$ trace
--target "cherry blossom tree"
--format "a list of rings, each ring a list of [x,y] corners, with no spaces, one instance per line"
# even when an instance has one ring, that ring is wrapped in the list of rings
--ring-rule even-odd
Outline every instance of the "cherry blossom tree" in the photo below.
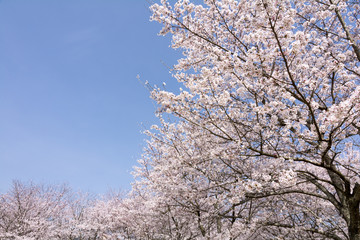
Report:
[[[104,239],[123,240],[125,235],[127,236],[125,228],[126,224],[122,222],[124,218],[124,213],[122,205],[122,198],[117,194],[112,194],[108,196],[103,196],[99,199],[96,199],[89,204],[86,204],[84,209],[83,216],[76,225],[77,226],[78,234],[77,236],[81,236],[81,238],[77,237],[77,239],[102,240]]]
[[[11,189],[7,192],[0,195],[0,239],[9,240],[83,240],[124,239],[128,235],[124,228],[123,220],[125,216],[122,205],[122,198],[118,195],[113,194],[102,198],[96,198],[84,193],[76,192],[72,192],[68,187],[60,186],[49,186],[31,183],[26,184],[15,180]]]
[[[92,228],[87,224],[88,214],[88,209],[93,205],[95,200],[94,197],[90,197],[89,194],[78,192],[74,193],[70,192],[65,199],[66,205],[62,210],[63,215],[61,219],[59,219],[60,223],[58,230],[58,235],[59,239],[74,240],[80,240],[91,239],[90,236],[96,239],[96,231],[92,232]]]
[[[160,35],[172,34],[172,47],[182,49],[184,57],[174,66],[174,78],[185,86],[177,94],[158,88],[152,89],[151,96],[160,106],[158,114],[161,123],[146,133],[150,136],[147,149],[135,173],[137,179],[128,206],[131,210],[127,217],[134,220],[138,216],[136,226],[128,225],[138,237],[144,239],[340,239],[360,240],[360,151],[360,114],[360,1],[330,0],[315,1],[297,0],[240,0],[209,0],[196,4],[186,0],[180,0],[173,4],[165,0],[152,5],[152,20],[160,22],[163,26]]]
[[[0,195],[0,239],[24,239],[28,240],[43,239],[57,239],[60,226],[59,221],[63,216],[64,212],[63,210],[66,205],[64,200],[68,191],[67,187],[46,186],[32,184],[34,183],[25,184],[18,181],[14,181],[11,189],[6,193]]]

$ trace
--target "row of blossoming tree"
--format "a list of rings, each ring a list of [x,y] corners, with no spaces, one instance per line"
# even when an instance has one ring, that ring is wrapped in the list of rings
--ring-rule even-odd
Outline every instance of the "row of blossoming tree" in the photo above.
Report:
[[[0,195],[0,240],[89,240],[112,239],[124,239],[119,237],[127,235],[125,226],[121,226],[117,216],[123,216],[123,214],[119,214],[120,208],[120,199],[118,195],[110,195],[106,198],[98,199],[91,197],[87,194],[74,193],[67,186],[50,186],[14,181],[11,189],[7,192]]]
[[[135,170],[136,181],[130,194],[121,200],[98,201],[95,207],[86,208],[91,213],[75,215],[86,222],[80,224],[80,233],[90,232],[104,225],[103,236],[97,235],[99,239],[131,238],[136,239],[334,239],[360,240],[360,111],[360,2],[356,0],[209,0],[196,4],[187,0],[171,1],[164,0],[151,6],[153,20],[164,24],[160,34],[172,34],[172,47],[182,49],[184,57],[174,66],[174,78],[185,86],[176,94],[154,87],[150,95],[160,105],[158,113],[160,124],[148,131],[149,141],[139,166]],[[71,226],[76,217],[59,223]],[[44,209],[45,219],[50,220]],[[39,229],[44,227],[39,220]]]

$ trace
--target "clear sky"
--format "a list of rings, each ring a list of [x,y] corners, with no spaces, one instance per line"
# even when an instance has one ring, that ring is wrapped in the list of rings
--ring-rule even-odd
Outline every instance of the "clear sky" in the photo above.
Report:
[[[92,193],[104,193],[109,189],[129,189],[132,179],[131,172],[145,145],[145,136],[140,132],[157,121],[153,114],[156,108],[149,97],[149,93],[135,77],[139,74],[142,81],[147,80],[155,85],[164,82],[170,87],[178,88],[165,65],[172,66],[180,56],[180,52],[170,49],[170,38],[157,35],[162,25],[150,21],[149,3],[145,0],[1,0],[0,5],[0,192],[7,191],[13,179],[54,184],[67,183],[75,190],[88,191]]]

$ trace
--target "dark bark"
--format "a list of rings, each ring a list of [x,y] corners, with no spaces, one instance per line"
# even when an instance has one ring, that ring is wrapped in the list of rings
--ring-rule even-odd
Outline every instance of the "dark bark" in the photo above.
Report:
[[[350,220],[348,229],[349,235],[350,240],[360,240],[360,221],[359,206],[359,202],[355,203],[351,203],[349,204],[350,216]]]
[[[350,218],[348,224],[348,231],[350,240],[360,240],[360,214],[359,210],[360,200],[360,184],[356,183],[352,193],[349,198],[348,204],[349,210],[349,216]]]

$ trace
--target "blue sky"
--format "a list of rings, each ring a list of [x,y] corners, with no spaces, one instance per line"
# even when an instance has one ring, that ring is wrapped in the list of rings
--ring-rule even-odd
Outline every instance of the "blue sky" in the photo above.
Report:
[[[109,189],[129,189],[132,179],[131,172],[145,145],[145,136],[140,132],[157,121],[153,114],[156,108],[149,97],[149,93],[135,77],[139,74],[142,81],[148,81],[153,84],[167,83],[170,88],[178,88],[165,65],[172,66],[180,56],[180,52],[170,49],[170,38],[157,35],[162,25],[149,21],[150,14],[147,0],[2,0],[0,3],[0,192],[6,191],[14,179],[54,184],[68,183],[73,189],[103,194]]]

